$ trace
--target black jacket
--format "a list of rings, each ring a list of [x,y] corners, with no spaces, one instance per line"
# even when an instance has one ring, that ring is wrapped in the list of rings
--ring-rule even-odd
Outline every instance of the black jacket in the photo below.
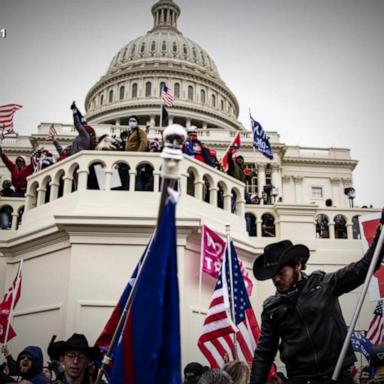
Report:
[[[363,283],[373,254],[373,246],[364,257],[356,263],[352,263],[333,273],[328,273],[317,271],[308,276],[303,274],[303,278],[292,290],[285,294],[276,294],[265,301],[263,307],[261,329],[261,335],[254,356],[251,375],[251,384],[265,383],[270,367],[279,348],[280,356],[286,367],[289,379],[300,378],[319,378],[332,375],[347,332],[347,328],[341,310],[338,299],[340,295],[351,291]],[[354,364],[355,358],[351,345],[343,364],[344,368]],[[376,270],[380,265],[384,252],[382,250]]]

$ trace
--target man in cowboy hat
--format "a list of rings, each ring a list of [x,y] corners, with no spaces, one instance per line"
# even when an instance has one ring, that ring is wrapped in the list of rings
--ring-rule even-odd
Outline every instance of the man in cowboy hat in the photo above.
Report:
[[[332,273],[316,271],[307,276],[302,270],[310,256],[309,248],[301,244],[294,245],[291,241],[285,240],[266,246],[262,255],[254,262],[253,271],[257,280],[271,279],[276,288],[276,294],[264,302],[263,307],[260,338],[255,351],[250,384],[264,384],[278,349],[282,360],[286,367],[289,383],[294,384],[312,384],[329,383],[347,332],[347,328],[337,297],[356,288],[364,282],[379,236],[378,230],[372,245],[363,258]],[[350,370],[356,359],[351,345],[345,357],[338,383],[353,383]],[[375,269],[379,268],[384,255],[383,246]]]
[[[99,356],[99,351],[97,347],[90,347],[86,338],[83,334],[78,334],[74,333],[66,342],[59,341],[54,343],[55,353],[59,353],[61,361],[64,367],[64,371],[62,377],[59,378],[58,383],[73,384],[90,384],[90,381],[87,369],[91,361]]]

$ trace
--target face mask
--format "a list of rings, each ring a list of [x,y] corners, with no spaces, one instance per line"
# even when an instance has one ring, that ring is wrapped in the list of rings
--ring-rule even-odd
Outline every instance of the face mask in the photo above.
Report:
[[[135,122],[129,122],[129,126],[132,130],[133,129],[137,127],[137,123]]]

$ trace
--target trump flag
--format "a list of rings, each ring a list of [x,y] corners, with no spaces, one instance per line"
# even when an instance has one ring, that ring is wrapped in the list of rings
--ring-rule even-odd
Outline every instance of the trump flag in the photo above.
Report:
[[[133,296],[128,306],[128,313],[112,352],[112,368],[108,375],[112,384],[139,384],[144,383],[151,384],[160,383],[179,384],[181,380],[180,324],[179,317],[179,296],[177,270],[175,203],[168,200],[153,240],[148,247],[146,256],[135,272],[110,320],[110,327],[107,325],[97,342],[98,346],[108,343],[108,338],[119,313],[126,303],[130,292]]]

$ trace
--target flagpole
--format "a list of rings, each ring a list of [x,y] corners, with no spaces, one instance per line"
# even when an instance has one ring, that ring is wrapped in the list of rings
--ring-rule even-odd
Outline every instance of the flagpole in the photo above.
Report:
[[[233,277],[232,264],[231,246],[230,229],[230,224],[226,224],[225,227],[227,238],[227,247],[229,263],[230,284],[231,290],[231,317],[233,324],[236,324],[235,312],[234,291]],[[234,352],[234,359],[236,360],[238,356],[237,351],[237,344],[236,333],[233,334]]]
[[[162,92],[163,88],[161,88],[160,91],[160,99],[161,97],[160,104],[160,121],[159,126],[160,124],[160,131],[162,128],[163,121],[162,117],[163,113],[162,114],[163,110],[163,103]]]
[[[174,124],[167,127],[164,132],[164,140],[165,144],[161,156],[164,160],[162,169],[163,175],[162,193],[160,198],[158,218],[157,219],[157,225],[151,238],[138,271],[136,278],[133,284],[120,318],[117,326],[113,335],[107,352],[103,359],[95,384],[100,384],[103,375],[107,366],[109,366],[112,360],[111,355],[120,332],[125,326],[129,310],[137,290],[137,282],[139,281],[141,274],[152,244],[152,241],[155,237],[164,208],[171,189],[175,187],[177,181],[179,176],[179,170],[178,165],[183,156],[181,148],[186,136],[186,130],[180,125]]]
[[[338,359],[332,376],[332,381],[337,382],[347,351],[350,345],[350,340],[358,319],[366,294],[367,293],[372,276],[375,271],[375,268],[382,248],[384,243],[384,231],[381,227],[381,232],[368,270],[362,290],[360,294],[359,299],[357,304],[346,336]],[[382,227],[384,220],[384,208],[382,211],[382,216],[380,222]]]
[[[16,285],[14,288],[12,283],[12,301],[10,311],[8,316],[6,329],[4,341],[3,345],[6,346],[10,327],[11,319],[13,315],[13,311],[15,303],[15,293],[17,293],[20,285],[20,279],[19,279],[21,272],[22,268],[23,260],[20,260],[20,265],[19,263],[18,271],[16,277]]]

